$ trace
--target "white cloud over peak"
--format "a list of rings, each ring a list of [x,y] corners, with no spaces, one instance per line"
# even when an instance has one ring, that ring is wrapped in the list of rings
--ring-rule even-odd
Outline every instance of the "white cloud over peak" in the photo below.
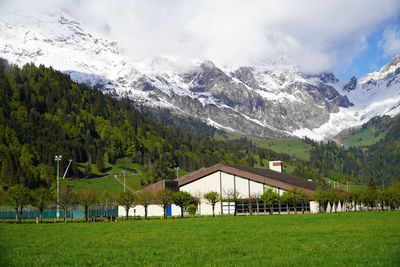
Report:
[[[380,44],[380,45],[383,50],[386,57],[392,57],[398,54],[400,54],[400,28],[397,26],[392,25],[386,29],[385,30],[383,34],[383,39]]]
[[[367,37],[385,21],[400,12],[400,1],[396,0],[324,0],[282,0],[278,1],[258,0],[121,0],[110,1],[106,0],[76,0],[66,1],[56,0],[32,1],[22,0],[10,1],[0,0],[0,9],[6,10],[14,7],[31,10],[53,10],[59,8],[64,10],[88,27],[120,42],[132,60],[141,61],[160,56],[168,56],[183,64],[197,60],[213,60],[217,65],[233,68],[244,65],[290,66],[295,65],[307,72],[316,72],[334,70],[350,63],[355,56],[367,47]],[[392,37],[390,32],[384,47],[390,53],[398,48],[398,28]]]

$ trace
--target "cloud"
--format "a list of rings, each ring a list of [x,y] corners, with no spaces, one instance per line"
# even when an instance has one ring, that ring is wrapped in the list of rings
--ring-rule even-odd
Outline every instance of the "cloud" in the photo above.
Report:
[[[84,0],[58,1],[54,0],[34,1],[4,1],[5,4],[33,10],[35,5],[39,5],[39,9],[61,8],[89,28],[120,42],[131,59],[135,61],[141,61],[160,56],[168,56],[183,64],[197,60],[212,60],[218,65],[233,68],[244,65],[256,65],[261,64],[271,68],[295,65],[307,72],[316,72],[334,70],[350,63],[354,57],[367,47],[367,37],[388,19],[399,12],[400,4],[399,0],[385,0],[381,1],[371,0],[324,0],[282,0],[278,1],[258,0],[147,0]]]
[[[400,54],[400,27],[395,25],[390,26],[384,30],[383,35],[383,39],[379,44],[383,51],[385,57],[392,57],[397,55]]]

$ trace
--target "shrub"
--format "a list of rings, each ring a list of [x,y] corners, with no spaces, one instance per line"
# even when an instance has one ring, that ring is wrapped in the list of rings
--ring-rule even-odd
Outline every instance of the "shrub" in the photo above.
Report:
[[[196,205],[192,204],[191,203],[188,207],[188,213],[192,216],[196,215],[197,207]]]

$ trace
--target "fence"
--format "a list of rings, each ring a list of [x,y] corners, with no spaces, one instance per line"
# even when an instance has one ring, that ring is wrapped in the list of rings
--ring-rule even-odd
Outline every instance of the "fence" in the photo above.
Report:
[[[92,205],[89,211],[89,217],[95,217],[118,216],[118,206],[111,206],[106,209],[106,207],[102,205]],[[79,205],[74,205],[67,210],[67,218],[73,218],[77,219],[85,217],[85,212],[83,207]],[[40,211],[34,207],[28,206],[23,208],[22,219],[34,219],[40,216]],[[15,211],[12,207],[8,206],[0,206],[0,219],[15,219],[16,215]],[[57,206],[51,206],[43,211],[43,219],[51,219],[56,218],[57,212]],[[64,218],[64,211],[60,208],[59,212],[60,214],[60,218]]]
[[[246,214],[250,213],[250,208],[253,213],[262,214],[266,214],[270,213],[271,208],[269,205],[265,205],[265,203],[261,201],[257,203],[257,202],[250,203],[246,201],[243,201],[236,203],[236,208],[237,214]],[[300,203],[295,205],[284,203],[274,203],[272,206],[272,213],[284,213],[295,212],[295,211],[299,212],[303,212],[310,213],[310,207],[309,203]],[[234,214],[235,204],[234,202],[222,202],[222,214]]]

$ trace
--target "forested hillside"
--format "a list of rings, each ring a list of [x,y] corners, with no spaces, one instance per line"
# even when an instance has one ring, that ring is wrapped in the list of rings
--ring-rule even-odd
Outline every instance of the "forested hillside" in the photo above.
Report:
[[[305,138],[305,142],[309,143],[313,146],[310,152],[310,162],[304,163],[299,161],[297,170],[301,172],[302,168],[307,171],[318,170],[314,175],[319,175],[325,177],[329,177],[343,182],[348,181],[367,183],[371,179],[373,179],[382,185],[396,183],[400,182],[400,116],[392,118],[376,118],[373,126],[377,134],[386,133],[375,143],[368,146],[361,146],[347,147],[339,145],[332,141],[325,143],[317,143]],[[371,127],[371,123],[364,126],[365,127]]]
[[[144,117],[129,103],[117,100],[94,89],[72,82],[69,76],[43,66],[26,65],[20,69],[0,59],[0,185],[7,186],[19,183],[31,187],[42,185],[50,185],[54,180],[54,155],[62,155],[66,159],[71,159],[75,162],[89,162],[88,166],[95,163],[99,169],[106,162],[114,163],[119,157],[128,157],[134,162],[145,166],[152,174],[154,181],[173,177],[172,167],[177,166],[188,171],[218,163],[253,165],[260,159],[279,159],[289,161],[289,156],[256,147],[253,143],[244,139],[233,141],[217,141],[205,136],[195,135],[176,128],[164,126]],[[70,175],[79,177],[84,176],[73,163]]]
[[[143,116],[148,117],[160,123],[167,126],[172,126],[186,131],[198,135],[213,137],[215,133],[221,133],[224,131],[219,130],[214,127],[207,124],[198,119],[194,119],[193,117],[179,115],[174,113],[167,109],[157,108],[151,108],[144,106],[140,106],[139,110]]]

